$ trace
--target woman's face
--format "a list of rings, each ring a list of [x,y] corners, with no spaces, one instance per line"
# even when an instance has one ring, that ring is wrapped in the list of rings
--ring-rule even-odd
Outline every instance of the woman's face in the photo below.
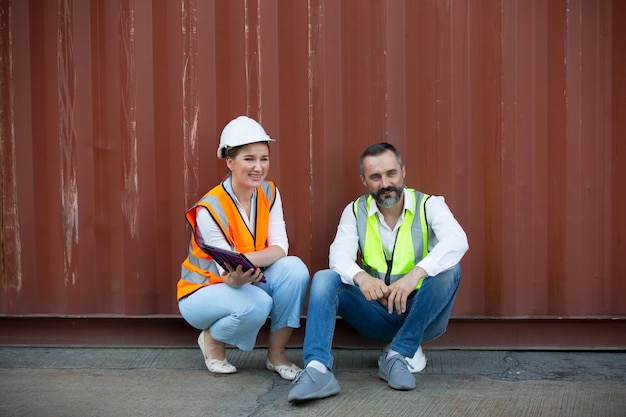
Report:
[[[235,187],[255,188],[261,185],[262,181],[266,178],[270,166],[269,151],[269,145],[265,142],[258,142],[242,146],[234,157],[226,157],[227,168],[231,171],[232,182]]]

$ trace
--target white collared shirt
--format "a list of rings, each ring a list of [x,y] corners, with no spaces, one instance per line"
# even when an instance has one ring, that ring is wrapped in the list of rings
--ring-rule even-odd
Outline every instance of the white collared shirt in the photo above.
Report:
[[[461,226],[454,217],[442,196],[431,196],[425,203],[426,219],[429,230],[428,246],[429,254],[415,265],[424,269],[430,276],[434,276],[453,267],[457,264],[468,249],[467,237]],[[356,262],[358,247],[358,241],[357,224],[353,209],[353,201],[344,208],[337,230],[335,238],[330,247],[329,258],[329,267],[339,274],[344,283],[354,285],[353,279],[355,275],[363,270]],[[404,219],[404,213],[408,210],[412,212],[415,206],[414,199],[414,194],[405,188],[404,193],[404,209],[393,230],[385,222],[383,216],[375,203],[371,205],[369,214],[376,214],[379,226],[382,243],[387,257],[392,253],[398,230]],[[415,212],[415,222],[420,218]]]

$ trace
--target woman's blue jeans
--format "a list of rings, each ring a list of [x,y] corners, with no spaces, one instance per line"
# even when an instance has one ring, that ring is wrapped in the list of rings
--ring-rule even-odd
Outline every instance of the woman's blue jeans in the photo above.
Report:
[[[271,321],[270,332],[274,332],[285,327],[298,328],[310,280],[308,268],[298,257],[288,256],[279,259],[264,271],[267,282],[254,285],[245,285],[239,288],[234,288],[222,283],[205,286],[179,301],[179,309],[184,319],[191,325],[199,329],[209,329],[214,339],[236,346],[243,351],[249,351],[254,348],[258,332],[270,315]]]
[[[445,332],[452,310],[461,276],[460,265],[455,267],[436,276],[425,278],[419,291],[413,293],[408,299],[406,312],[402,314],[388,313],[388,309],[379,301],[367,301],[358,287],[342,283],[340,275],[331,270],[317,271],[312,280],[308,309],[303,353],[305,365],[315,359],[332,370],[333,358],[331,351],[337,314],[362,335],[370,339],[382,342],[391,342],[391,349],[407,357],[412,357],[422,343],[435,339]]]

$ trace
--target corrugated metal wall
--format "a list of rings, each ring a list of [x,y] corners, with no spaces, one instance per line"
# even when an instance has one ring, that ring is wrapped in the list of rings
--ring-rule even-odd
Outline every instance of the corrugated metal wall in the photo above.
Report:
[[[214,155],[222,126],[239,113],[258,118],[273,137],[271,176],[282,192],[292,253],[301,256],[313,271],[327,266],[327,253],[343,206],[363,192],[358,175],[358,158],[365,145],[385,139],[397,145],[406,157],[408,186],[444,196],[468,234],[471,248],[463,261],[464,277],[454,312],[455,317],[626,317],[626,116],[626,2],[606,0],[458,0],[273,0],[145,0],[93,1],[0,0],[2,264],[1,315],[63,315],[146,316],[176,314],[175,287],[188,242],[184,210],[225,175],[225,167]]]

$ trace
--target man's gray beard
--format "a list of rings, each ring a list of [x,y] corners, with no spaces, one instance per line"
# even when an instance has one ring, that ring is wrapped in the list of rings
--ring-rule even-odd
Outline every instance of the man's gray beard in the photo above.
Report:
[[[377,199],[377,204],[385,208],[390,208],[397,204],[399,202],[401,195],[397,195],[396,197],[392,197],[384,199]]]
[[[378,196],[374,195],[373,196],[377,204],[385,208],[390,208],[397,204],[400,200],[401,199],[404,188],[404,186],[402,186],[397,188],[395,197],[391,197],[383,199],[379,198]]]

